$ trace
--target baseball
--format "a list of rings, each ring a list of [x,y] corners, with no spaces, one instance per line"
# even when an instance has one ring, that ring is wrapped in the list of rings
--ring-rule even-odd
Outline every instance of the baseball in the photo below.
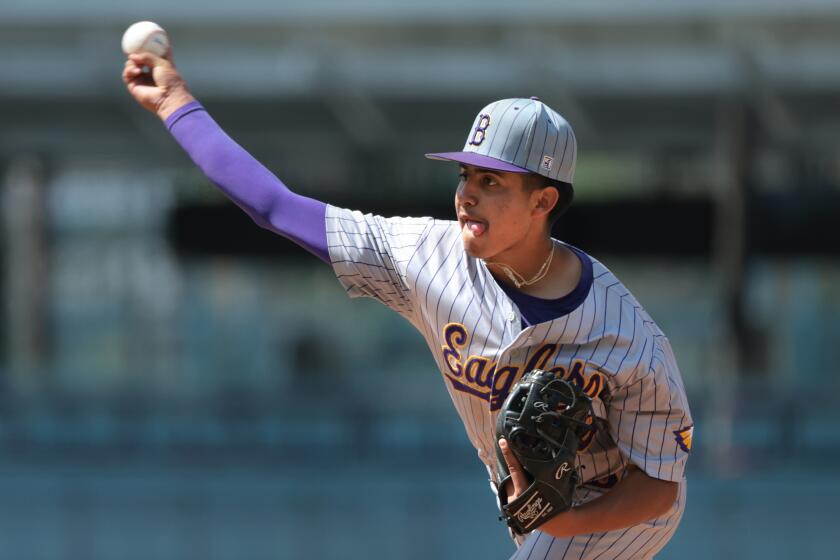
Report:
[[[165,56],[169,48],[169,39],[164,29],[154,22],[148,21],[141,21],[135,23],[128,27],[123,35],[121,44],[124,54],[134,54],[142,52],[148,52],[160,56]]]

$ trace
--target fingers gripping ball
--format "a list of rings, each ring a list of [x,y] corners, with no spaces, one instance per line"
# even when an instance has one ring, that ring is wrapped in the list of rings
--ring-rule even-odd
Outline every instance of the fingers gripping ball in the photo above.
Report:
[[[578,387],[543,370],[534,370],[525,374],[515,386],[501,407],[496,424],[496,439],[504,438],[512,452],[519,461],[530,485],[521,494],[508,503],[504,485],[510,477],[502,452],[497,442],[496,448],[499,471],[504,478],[498,486],[503,515],[512,529],[521,534],[529,532],[558,514],[571,508],[573,493],[580,479],[574,465],[581,437],[592,429],[592,402]]]
[[[163,57],[167,54],[170,44],[168,36],[164,29],[154,22],[148,21],[141,21],[133,24],[127,28],[122,38],[122,49],[125,54],[135,54],[143,52],[148,52],[158,56]]]

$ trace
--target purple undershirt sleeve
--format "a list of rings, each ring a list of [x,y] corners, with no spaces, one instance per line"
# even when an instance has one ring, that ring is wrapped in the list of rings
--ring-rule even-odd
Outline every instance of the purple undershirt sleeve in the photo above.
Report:
[[[198,102],[194,101],[181,107],[166,119],[166,125],[172,135],[207,177],[260,226],[288,238],[330,265],[325,225],[326,203],[293,193],[274,175],[227,135]]]

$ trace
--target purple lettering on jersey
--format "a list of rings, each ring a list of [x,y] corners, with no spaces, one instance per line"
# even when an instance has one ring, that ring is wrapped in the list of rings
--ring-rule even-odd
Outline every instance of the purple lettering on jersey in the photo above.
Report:
[[[494,411],[499,410],[507,397],[514,382],[519,376],[520,370],[520,366],[512,366],[508,365],[498,369],[494,377],[493,386],[493,393],[490,400],[490,409]]]
[[[467,345],[469,336],[464,326],[458,323],[448,323],[443,330],[443,339],[445,343],[442,347],[443,357],[446,367],[444,373],[454,389],[480,398],[488,402],[493,410],[498,410],[509,392],[513,382],[521,369],[517,366],[506,366],[498,370],[495,363],[483,356],[470,355],[464,362],[461,350]]]
[[[491,362],[487,358],[479,356],[470,356],[467,361],[463,369],[464,375],[467,381],[471,382],[483,387],[490,387],[490,381],[492,378],[492,372],[493,368],[488,368]]]
[[[585,362],[581,360],[576,360],[572,365],[568,375],[564,376],[566,380],[582,389],[585,387],[584,366]]]
[[[598,372],[593,372],[587,380],[583,388],[583,392],[592,399],[595,399],[599,397],[605,385],[605,381],[603,375]]]
[[[546,365],[558,348],[558,344],[544,344],[536,350],[525,366],[525,371],[528,372],[537,369],[544,369]]]
[[[447,344],[442,347],[444,360],[450,373],[456,377],[461,377],[462,373],[462,366],[460,360],[461,356],[460,349],[466,345],[467,337],[467,332],[463,325],[456,323],[449,323],[444,328],[444,340]]]
[[[558,350],[559,345],[555,343],[546,343],[537,347],[524,365],[510,364],[499,365],[484,356],[470,355],[465,359],[462,350],[468,345],[470,336],[464,325],[457,323],[449,323],[444,327],[442,339],[446,342],[441,348],[445,367],[444,374],[455,390],[481,398],[488,402],[492,411],[499,410],[514,384],[522,373],[536,369],[545,369]],[[550,367],[549,371],[581,388],[585,394],[594,400],[608,396],[608,390],[605,376],[596,370],[586,375],[586,360],[575,360],[569,369],[563,366]]]

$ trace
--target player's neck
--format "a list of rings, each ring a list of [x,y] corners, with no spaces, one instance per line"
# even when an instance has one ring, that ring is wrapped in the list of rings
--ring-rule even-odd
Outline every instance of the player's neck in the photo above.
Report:
[[[547,272],[546,268],[550,265],[554,255],[554,244],[550,237],[543,235],[539,236],[529,235],[511,247],[484,260],[485,264],[497,280],[521,289],[521,282],[530,283],[545,276]]]
[[[582,269],[580,261],[572,251],[563,245],[553,241],[547,236],[541,236],[528,244],[522,243],[485,261],[488,269],[497,281],[529,295],[546,299],[555,299],[565,296],[575,288],[581,277]],[[521,280],[529,281],[538,278],[535,282],[522,285]],[[506,268],[512,269],[515,273],[511,274]],[[547,269],[542,268],[547,265]]]
[[[557,244],[556,253],[548,273],[543,280],[530,286],[519,288],[523,293],[544,299],[558,299],[567,295],[575,289],[580,281],[582,274],[582,263],[576,254],[565,245]]]

